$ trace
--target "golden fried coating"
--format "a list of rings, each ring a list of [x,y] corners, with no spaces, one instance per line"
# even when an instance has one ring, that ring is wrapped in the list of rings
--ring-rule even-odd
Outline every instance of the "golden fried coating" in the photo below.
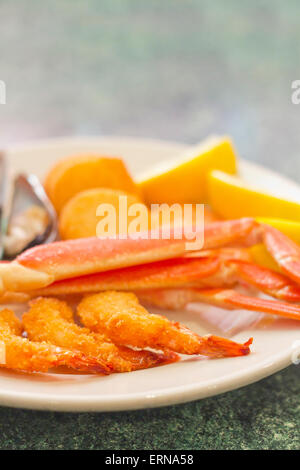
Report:
[[[78,306],[78,313],[82,323],[92,331],[107,335],[117,345],[129,345],[134,347],[145,348],[149,347],[154,349],[169,350],[184,354],[199,354],[214,357],[227,357],[245,355],[249,353],[249,343],[239,344],[227,339],[214,336],[201,337],[186,327],[177,322],[171,322],[166,317],[149,313],[139,302],[135,294],[126,292],[109,291],[85,297]]]
[[[56,345],[57,346],[79,351],[89,356],[96,357],[106,365],[111,371],[118,372],[124,372],[152,367],[164,363],[171,362],[177,359],[176,354],[157,354],[147,351],[137,351],[124,347],[118,347],[103,335],[92,333],[86,328],[83,328],[75,324],[73,320],[73,313],[67,303],[54,298],[43,298],[41,297],[30,302],[30,310],[23,315],[23,323],[29,338],[35,341],[45,341]]]
[[[63,365],[76,369],[93,373],[105,372],[107,370],[101,366],[92,358],[88,358],[82,353],[68,350],[44,343],[38,343],[32,342],[25,338],[19,336],[22,330],[21,322],[17,318],[11,310],[5,309],[0,312],[0,333],[1,355],[1,367],[26,372],[47,372],[49,368],[57,367]]]
[[[21,321],[20,321],[14,313],[9,309],[3,309],[0,313],[0,334],[6,330],[8,329],[12,334],[20,336],[23,330]]]

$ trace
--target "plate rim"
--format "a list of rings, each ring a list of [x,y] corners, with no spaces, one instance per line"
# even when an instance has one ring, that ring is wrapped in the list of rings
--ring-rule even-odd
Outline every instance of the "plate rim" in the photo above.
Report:
[[[175,405],[194,401],[215,396],[242,388],[262,380],[287,367],[291,364],[291,351],[287,350],[278,361],[269,363],[267,367],[260,367],[255,375],[249,375],[249,368],[242,373],[237,373],[227,376],[226,379],[216,379],[210,382],[209,388],[204,389],[203,383],[197,387],[196,385],[173,387],[163,391],[153,392],[147,396],[142,392],[125,397],[121,395],[112,398],[102,397],[98,399],[93,396],[93,400],[89,403],[88,398],[69,395],[64,396],[44,393],[42,394],[31,392],[14,392],[9,395],[0,393],[0,405],[18,408],[46,411],[71,412],[100,412],[129,411]],[[138,374],[138,371],[130,373]],[[255,365],[252,369],[256,369]],[[182,391],[183,395],[179,395]]]

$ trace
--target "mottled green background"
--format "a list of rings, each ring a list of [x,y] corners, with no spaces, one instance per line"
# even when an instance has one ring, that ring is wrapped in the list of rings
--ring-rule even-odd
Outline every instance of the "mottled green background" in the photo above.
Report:
[[[299,61],[300,53],[299,0],[234,0],[104,0],[42,0],[0,0],[0,79],[7,83],[7,104],[0,107],[1,144],[35,138],[64,135],[98,135],[105,134],[156,137],[194,143],[213,131],[232,134],[242,157],[261,162],[299,181],[300,107],[291,103],[291,81],[300,78]],[[42,449],[66,448],[131,449],[247,449],[294,449],[299,448],[300,388],[299,367],[293,366],[285,371],[244,389],[194,403],[156,410],[111,414],[58,414],[6,409],[0,409],[0,447]]]

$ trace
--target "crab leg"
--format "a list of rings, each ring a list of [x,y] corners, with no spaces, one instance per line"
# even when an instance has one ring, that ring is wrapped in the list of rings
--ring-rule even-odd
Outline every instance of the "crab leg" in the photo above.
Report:
[[[269,252],[274,259],[278,264],[284,273],[289,277],[299,284],[300,284],[300,247],[294,242],[287,237],[281,232],[273,227],[267,225],[263,225],[263,240],[266,247]]]
[[[176,257],[185,253],[185,242],[181,240],[134,240],[129,238],[125,240],[113,239],[86,238],[88,239],[72,240],[61,242],[56,242],[46,245],[40,245],[26,251],[11,263],[0,263],[0,292],[2,286],[2,292],[9,291],[25,291],[46,286],[57,280],[69,278],[126,266],[137,265],[157,260]]]
[[[20,264],[16,262],[0,262],[0,293],[5,291],[20,292],[41,287],[48,285],[54,281],[54,277],[46,272],[36,270],[25,267]]]
[[[222,289],[218,288],[204,289],[186,288],[188,289],[166,289],[138,291],[137,293],[138,297],[143,304],[150,305],[156,307],[168,309],[181,309],[191,302],[201,302],[214,305],[229,310],[242,309],[276,315],[300,321],[300,306],[290,304],[286,302],[281,302],[273,300],[259,298],[243,295],[231,289]]]
[[[255,264],[243,261],[235,260],[231,260],[228,264],[234,269],[237,279],[245,281],[259,290],[273,297],[290,302],[300,302],[300,286],[285,276],[281,274]]]
[[[140,290],[135,292],[135,293],[139,300],[143,305],[170,310],[179,310],[183,309],[190,303],[199,301],[197,294],[197,289],[191,288],[176,288],[174,289],[154,289]]]
[[[224,248],[211,249],[196,251],[189,252],[184,255],[185,258],[217,258],[222,261],[231,260],[238,260],[251,262],[252,258],[248,248],[244,248],[222,247]]]
[[[218,271],[220,264],[218,258],[193,258],[189,259],[181,258],[163,261],[98,273],[77,278],[58,281],[47,287],[31,293],[32,296],[48,295],[55,296],[60,295],[90,293],[108,290],[119,290],[128,291],[151,288],[158,288],[179,287],[199,284],[199,280],[213,275]]]
[[[176,233],[170,233],[169,239],[157,238],[157,234],[149,233],[142,235],[137,239],[129,237],[125,239],[115,238],[91,238],[56,242],[46,245],[40,245],[24,252],[14,261],[10,263],[0,263],[0,290],[24,291],[42,287],[56,281],[99,272],[179,257],[183,255],[188,251],[187,244],[191,239],[191,235],[196,236],[191,229],[185,229],[182,239],[176,239]],[[257,225],[253,219],[247,218],[228,221],[211,223],[204,228],[204,244],[203,248],[208,249],[222,246],[247,237]],[[22,276],[18,275],[18,282],[14,285],[14,281],[21,267],[23,267]],[[32,284],[31,281],[34,272],[37,277]]]
[[[0,286],[4,292],[8,291],[23,292],[45,287],[55,282],[127,267],[145,265],[159,261],[168,260],[184,256],[188,253],[186,239],[177,240],[173,237],[167,240],[150,238],[144,239],[133,239],[129,237],[125,239],[115,239],[109,238],[103,239],[93,238],[54,243],[33,248],[20,255],[13,263],[0,263]],[[253,219],[246,218],[236,220],[213,223],[205,227],[205,233],[204,250],[211,250],[240,240],[257,243],[262,237],[268,249],[287,275],[298,283],[300,279],[300,249],[284,235],[274,228],[259,224]],[[228,268],[227,257],[230,264],[230,251],[220,257]],[[183,279],[177,277],[177,285],[183,284]],[[120,288],[109,284],[106,288]],[[296,290],[293,286],[294,301]],[[191,275],[186,276],[186,282]],[[94,278],[92,284],[98,280]],[[241,250],[239,256],[243,256]],[[150,283],[149,288],[154,286]],[[233,281],[229,278],[229,283]]]
[[[300,302],[300,287],[283,275],[249,262],[236,259],[227,259],[229,251],[222,254],[221,250],[217,250],[218,257],[214,257],[215,251],[211,250],[211,258],[180,258],[153,263],[94,274],[77,278],[59,281],[45,288],[31,293],[32,296],[42,295],[47,296],[52,295],[82,294],[110,290],[136,291],[142,289],[147,289],[189,287],[231,287],[242,281],[273,297],[290,302]],[[234,252],[231,248],[229,256],[234,256]]]
[[[272,300],[252,297],[240,294],[234,290],[228,289],[209,289],[205,290],[199,290],[195,293],[198,300],[228,309],[242,309],[261,312],[280,316],[300,321],[300,307],[298,306],[292,305],[286,302],[280,302]]]
[[[154,349],[169,350],[184,354],[198,354],[213,357],[231,357],[249,354],[252,339],[243,344],[239,344],[230,340],[212,335],[201,337],[186,327],[177,322],[172,322],[160,315],[151,314],[139,304],[137,297],[132,293],[109,291],[84,298],[78,306],[78,313],[81,320],[91,331],[106,334],[117,345],[130,345],[134,347],[145,348],[149,347]]]
[[[247,249],[233,248],[224,248],[215,250],[205,250],[201,252],[189,253],[185,257],[213,257],[217,256],[220,262],[220,271],[219,275],[220,287],[224,285],[233,285],[238,281],[245,281],[259,290],[273,297],[290,302],[300,302],[300,286],[292,280],[284,275],[267,268],[262,267],[252,262],[250,254]],[[202,281],[204,285],[216,287],[216,280],[211,278]]]

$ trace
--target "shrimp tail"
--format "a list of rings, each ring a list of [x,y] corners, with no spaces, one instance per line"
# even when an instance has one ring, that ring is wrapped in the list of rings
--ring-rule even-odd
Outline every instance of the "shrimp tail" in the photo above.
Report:
[[[232,357],[248,355],[250,352],[250,346],[253,342],[253,338],[250,338],[247,342],[240,344],[228,339],[212,335],[200,337],[199,346],[199,354],[203,354],[203,355],[217,358],[226,357]]]

